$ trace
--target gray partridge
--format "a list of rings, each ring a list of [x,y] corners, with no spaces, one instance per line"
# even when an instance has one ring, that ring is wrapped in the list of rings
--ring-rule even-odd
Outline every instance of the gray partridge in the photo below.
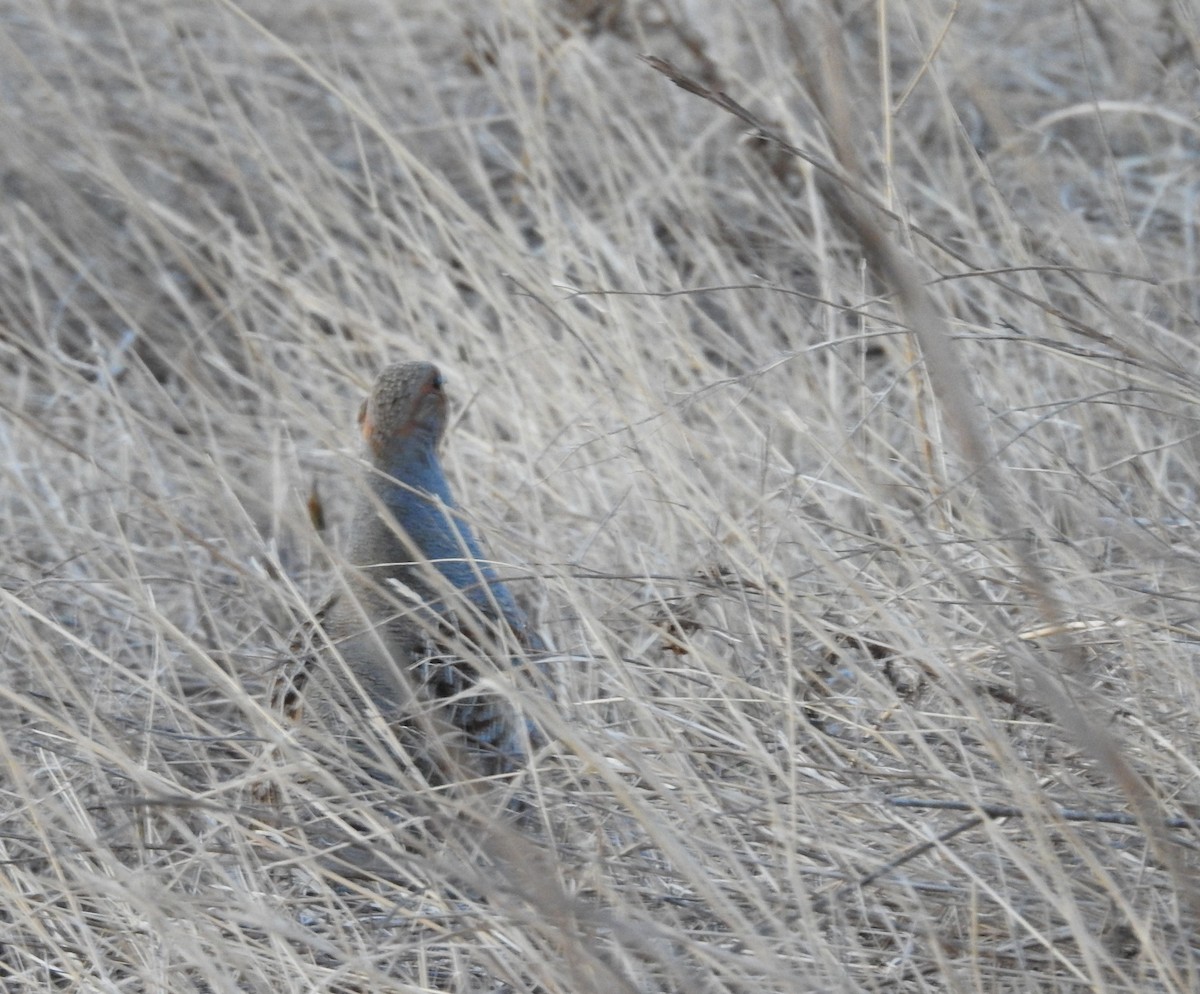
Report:
[[[519,718],[507,700],[476,687],[483,656],[502,663],[546,649],[507,588],[484,557],[475,536],[455,505],[437,450],[447,424],[447,403],[439,370],[429,362],[408,362],[385,367],[358,414],[369,468],[359,493],[346,557],[350,567],[344,589],[327,603],[317,619],[323,634],[307,633],[308,651],[296,646],[293,659],[276,680],[271,703],[295,722],[308,706],[327,710],[334,696],[351,712],[368,702],[398,734],[427,774],[438,780],[465,770],[487,774],[511,772],[525,761],[527,749],[545,742],[535,726]]]

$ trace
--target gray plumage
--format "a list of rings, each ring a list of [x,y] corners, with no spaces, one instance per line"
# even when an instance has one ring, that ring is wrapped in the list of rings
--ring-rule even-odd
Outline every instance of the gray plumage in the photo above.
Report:
[[[369,705],[391,726],[428,776],[440,780],[471,772],[488,774],[514,771],[526,758],[526,750],[545,741],[535,727],[519,718],[505,699],[477,688],[478,672],[545,649],[510,593],[483,556],[473,532],[457,511],[436,451],[446,427],[446,403],[440,371],[427,361],[387,366],[358,414],[370,468],[363,480],[351,528],[344,588],[329,601],[318,620],[324,634],[305,633],[311,644],[294,646],[296,661],[281,674],[272,695],[274,704],[295,721],[307,706],[325,718]]]

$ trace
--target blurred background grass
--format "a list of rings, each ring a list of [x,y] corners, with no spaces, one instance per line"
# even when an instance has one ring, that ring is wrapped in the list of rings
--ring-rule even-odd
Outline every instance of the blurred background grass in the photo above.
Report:
[[[1196,991],[1194,827],[1162,827],[1196,810],[1197,18],[1174,4],[688,3],[628,0],[527,3],[34,2],[0,4],[0,477],[3,481],[0,974],[8,991]],[[539,627],[563,654],[550,722],[560,742],[521,779],[531,811],[508,828],[498,808],[407,783],[363,788],[347,755],[326,769],[263,710],[263,688],[297,624],[328,588],[357,464],[354,410],[381,365],[410,357],[439,362],[456,405],[445,457],[458,495]],[[639,56],[666,58],[704,87],[727,93],[820,165],[857,155],[873,225],[911,260],[938,314],[1004,502],[955,448],[961,417],[926,369],[890,286],[840,205],[846,188],[653,70]],[[252,799],[268,745],[295,793],[279,812]],[[1133,826],[1066,820],[1061,809],[1135,814]],[[1031,564],[1061,603],[1053,617],[1028,585]],[[893,807],[894,798],[958,802],[963,811]],[[980,818],[980,805],[1015,806],[1022,816]],[[328,523],[317,532],[307,505],[316,493]]]

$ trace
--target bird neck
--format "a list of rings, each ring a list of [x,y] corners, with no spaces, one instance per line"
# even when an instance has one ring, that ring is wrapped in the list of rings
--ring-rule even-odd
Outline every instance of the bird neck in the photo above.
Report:
[[[404,451],[382,472],[371,473],[369,484],[375,496],[356,524],[357,539],[351,551],[353,561],[365,567],[387,563],[411,564],[415,555],[431,564],[449,584],[461,591],[477,608],[490,615],[499,612],[515,625],[522,617],[519,608],[491,566],[484,562],[480,547],[469,525],[461,518],[434,447],[430,443]],[[376,502],[383,504],[393,521],[380,515]]]

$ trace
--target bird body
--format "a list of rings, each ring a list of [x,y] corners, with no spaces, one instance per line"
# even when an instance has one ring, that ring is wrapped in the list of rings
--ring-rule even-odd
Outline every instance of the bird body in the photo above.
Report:
[[[309,683],[321,686],[319,711],[330,712],[332,699],[350,711],[368,704],[425,759],[425,772],[444,780],[447,766],[466,766],[485,773],[510,772],[524,761],[528,747],[544,741],[534,726],[520,719],[504,698],[478,688],[481,667],[544,647],[504,583],[484,557],[476,537],[456,506],[436,450],[446,427],[446,403],[440,371],[428,362],[409,362],[384,368],[359,414],[368,465],[352,520],[343,588],[329,601],[318,620],[329,646],[297,653],[298,661],[281,677],[273,695],[276,705],[295,720],[310,696]]]
[[[374,471],[366,482],[370,493],[359,496],[347,559],[368,572],[388,575],[399,566],[410,580],[421,582],[418,570],[411,569],[415,565],[430,564],[452,589],[462,595],[485,616],[501,615],[516,634],[529,634],[527,619],[483,555],[472,531],[458,511],[436,452],[425,447]],[[422,585],[428,586],[431,577],[426,577]],[[416,553],[420,563],[412,562]]]

